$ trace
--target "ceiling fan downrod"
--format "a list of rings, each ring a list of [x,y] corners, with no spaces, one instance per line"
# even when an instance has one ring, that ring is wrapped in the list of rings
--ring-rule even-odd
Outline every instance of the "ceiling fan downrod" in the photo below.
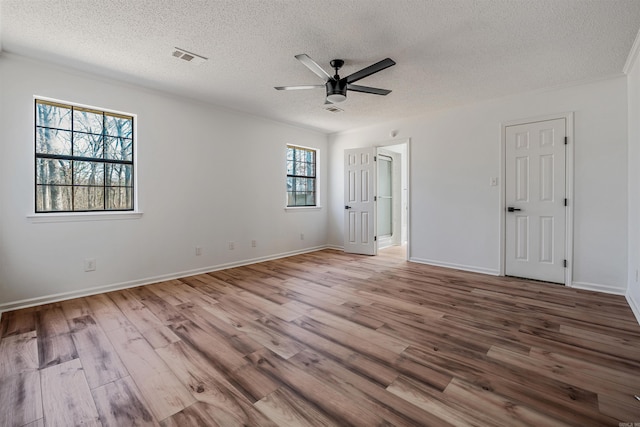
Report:
[[[340,68],[344,65],[344,60],[339,59],[335,59],[330,61],[331,67],[335,69],[335,74],[333,78],[328,80],[326,84],[327,101],[332,103],[336,103],[343,102],[346,98],[347,84],[346,80],[340,79],[338,72]]]

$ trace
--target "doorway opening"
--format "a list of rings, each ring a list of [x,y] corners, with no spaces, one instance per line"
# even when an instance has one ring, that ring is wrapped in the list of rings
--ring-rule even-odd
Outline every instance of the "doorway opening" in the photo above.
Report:
[[[344,252],[368,255],[378,255],[379,250],[387,251],[394,247],[394,253],[401,251],[403,259],[410,259],[409,226],[410,222],[409,213],[409,171],[410,142],[409,138],[380,145],[345,150],[344,201]]]
[[[394,221],[397,215],[394,215],[394,201],[392,188],[396,180],[393,176],[393,168],[395,165],[392,156],[383,153],[379,149],[377,158],[378,164],[378,175],[377,216],[377,226],[378,248],[381,249],[392,245],[393,237],[398,233],[394,233]]]
[[[378,250],[385,250],[407,258],[407,233],[408,181],[407,167],[408,143],[403,143],[377,147],[377,207],[377,238]]]

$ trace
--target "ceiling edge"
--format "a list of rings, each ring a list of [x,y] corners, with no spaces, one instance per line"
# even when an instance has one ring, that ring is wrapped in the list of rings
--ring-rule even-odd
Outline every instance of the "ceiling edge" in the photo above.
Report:
[[[109,70],[94,71],[86,70],[81,67],[69,66],[53,59],[45,59],[3,50],[0,53],[0,57],[11,58],[22,61],[40,63],[44,64],[69,74],[73,74],[92,79],[112,84],[122,85],[146,92],[187,102],[203,105],[215,109],[239,115],[250,117],[256,120],[260,120],[269,122],[284,126],[317,133],[327,136],[331,133],[331,131],[290,121],[282,120],[252,112],[226,106],[194,97],[182,95],[172,91],[160,89],[151,85],[147,85],[132,81],[125,76],[121,77],[108,76]]]
[[[355,128],[332,132],[328,133],[330,138],[344,134],[354,133],[379,126],[388,124],[393,126],[406,120],[413,120],[413,119],[467,106],[471,106],[489,104],[514,97],[526,96],[572,88],[573,87],[587,85],[620,78],[626,75],[621,72],[604,76],[568,82],[552,86],[512,93],[492,98],[479,99],[475,101],[453,105],[418,113],[404,117]]]
[[[628,56],[625,64],[623,68],[623,73],[628,74],[636,59],[640,53],[640,29],[639,29],[631,49]]]

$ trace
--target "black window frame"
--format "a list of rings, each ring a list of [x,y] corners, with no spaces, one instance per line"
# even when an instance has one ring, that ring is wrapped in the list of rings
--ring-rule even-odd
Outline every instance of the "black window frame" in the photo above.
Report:
[[[98,107],[80,105],[64,101],[35,97],[34,102],[34,210],[35,214],[57,214],[98,213],[107,214],[111,212],[136,212],[136,171],[135,171],[136,115],[118,112]],[[38,151],[38,128],[70,132],[71,155],[63,154],[42,153]],[[70,161],[70,184],[60,184],[38,183],[38,159]],[[56,186],[70,188],[70,210],[38,210],[38,186]],[[62,129],[54,127],[38,125],[38,104],[45,104],[70,110],[70,129]],[[75,184],[74,179],[74,162],[89,162],[101,164],[103,171],[102,185],[93,185]],[[75,138],[79,135],[99,135],[102,140],[102,157],[74,156]],[[74,129],[74,111],[83,111],[102,115],[102,134],[92,134]],[[102,208],[75,209],[76,188],[102,188]],[[106,146],[108,138],[122,138],[131,140],[131,160],[107,158],[107,151]],[[130,185],[107,185],[107,165],[129,166],[131,171],[130,176]],[[106,116],[114,117],[131,121],[131,133],[130,138],[107,134]],[[108,209],[108,189],[130,189],[130,207],[114,209]]]
[[[287,144],[287,154],[286,158],[287,168],[287,208],[318,207],[318,201],[317,164],[318,150],[313,148],[299,146],[291,144]],[[296,191],[295,186],[298,179],[306,180],[305,187],[310,179],[313,183],[313,191]],[[312,162],[296,160],[296,151],[302,151],[312,153]],[[304,193],[305,204],[297,204],[298,199],[297,194]],[[313,193],[313,204],[307,203],[307,193]],[[293,191],[290,191],[289,184],[289,179],[293,179]],[[289,160],[289,150],[293,150],[293,158]],[[312,167],[299,167],[303,164],[308,165],[312,165]],[[289,195],[293,195],[294,204],[290,204],[292,199]],[[312,172],[306,172],[310,169]],[[290,163],[292,167],[290,168]]]

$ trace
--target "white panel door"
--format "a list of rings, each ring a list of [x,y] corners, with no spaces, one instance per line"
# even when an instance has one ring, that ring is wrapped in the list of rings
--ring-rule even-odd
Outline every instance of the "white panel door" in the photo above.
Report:
[[[557,119],[506,127],[506,144],[505,151],[506,167],[505,188],[506,192],[505,273],[507,275],[559,283],[565,283],[566,221],[565,215],[566,179],[565,171],[566,147],[565,143],[566,131],[565,119]]]
[[[344,252],[371,255],[377,255],[377,243],[375,239],[376,212],[374,198],[376,181],[375,176],[376,172],[375,163],[375,148],[352,149],[345,150],[344,165],[345,172],[344,195],[345,208],[344,219]]]

